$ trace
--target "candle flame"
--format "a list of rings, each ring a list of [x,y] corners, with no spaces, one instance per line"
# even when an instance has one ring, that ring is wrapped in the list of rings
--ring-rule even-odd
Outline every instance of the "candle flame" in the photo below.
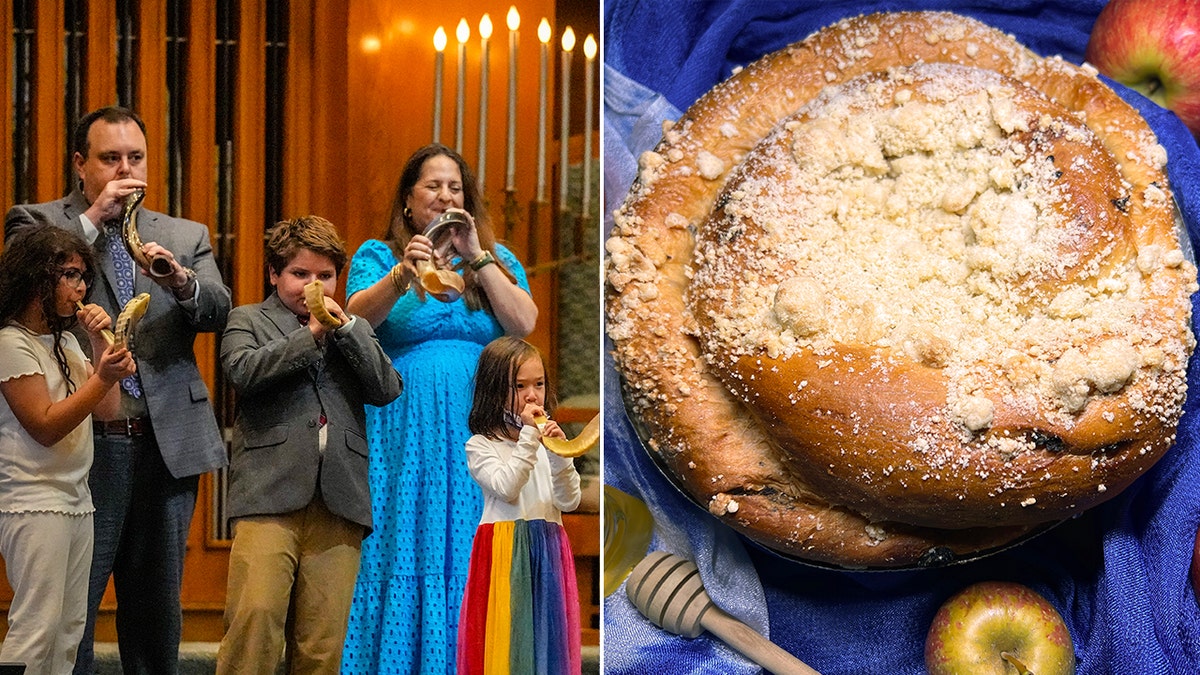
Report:
[[[460,44],[464,44],[469,40],[470,30],[465,18],[462,18],[458,24],[456,30],[456,36],[457,40]]]
[[[445,27],[439,26],[436,31],[434,37],[434,44],[436,51],[443,52],[447,44],[448,37],[444,28]]]
[[[573,50],[576,41],[575,34],[572,28],[569,25],[565,30],[562,37],[562,49],[569,52]]]
[[[551,29],[547,19],[543,17],[537,29],[537,35],[540,42],[544,44],[548,43],[552,35]]]
[[[482,17],[479,24],[479,31],[481,38],[486,39],[484,40],[490,39],[493,29],[493,25],[491,20],[489,14],[485,13]]]
[[[368,54],[381,52],[381,41],[379,37],[373,34],[363,36],[361,43],[361,48],[363,52]]]
[[[510,6],[506,18],[506,23],[509,30],[514,31],[518,30],[520,21],[520,16],[515,6]]]
[[[594,59],[597,53],[597,44],[595,39],[592,34],[588,34],[584,43],[584,51],[585,57],[589,60]]]

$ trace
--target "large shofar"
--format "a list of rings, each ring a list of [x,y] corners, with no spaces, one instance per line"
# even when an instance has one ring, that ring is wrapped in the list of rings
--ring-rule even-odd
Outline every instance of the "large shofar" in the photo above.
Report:
[[[464,282],[462,276],[451,270],[439,269],[432,260],[424,260],[417,263],[417,282],[422,288],[436,299],[443,302],[453,302],[460,297],[464,289]],[[451,229],[454,224],[466,225],[468,221],[462,213],[449,211],[437,217],[426,229],[423,234],[432,241],[436,252],[451,233]]]
[[[137,210],[145,196],[145,190],[138,189],[126,196],[121,227],[123,241],[131,257],[137,265],[144,269],[148,269],[151,275],[159,278],[170,276],[173,272],[172,266],[169,259],[164,256],[147,257],[142,251],[143,244],[137,231]]]

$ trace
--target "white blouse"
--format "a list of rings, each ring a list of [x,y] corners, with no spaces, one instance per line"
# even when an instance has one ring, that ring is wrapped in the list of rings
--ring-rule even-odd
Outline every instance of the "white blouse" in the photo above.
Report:
[[[0,512],[11,513],[42,511],[70,514],[92,513],[93,508],[87,477],[93,458],[93,437],[91,416],[50,448],[37,443],[17,420],[6,398],[0,394]],[[45,379],[52,401],[59,401],[67,397],[67,386],[53,355],[53,336],[33,334],[21,327],[10,325],[0,328],[0,382],[27,375],[41,374]],[[65,331],[61,337],[71,374],[77,389],[86,379],[86,358],[73,334]]]
[[[467,441],[466,450],[468,467],[473,478],[481,486],[484,496],[481,524],[493,522],[540,519],[561,524],[561,513],[574,511],[581,499],[580,480],[572,459],[564,458],[549,452],[541,445],[536,427],[524,426],[517,441],[495,440],[476,434]]]

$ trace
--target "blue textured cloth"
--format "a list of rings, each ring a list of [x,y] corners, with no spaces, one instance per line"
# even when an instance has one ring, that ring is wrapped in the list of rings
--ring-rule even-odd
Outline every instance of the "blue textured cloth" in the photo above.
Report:
[[[391,673],[454,673],[459,612],[468,573],[472,541],[482,513],[483,494],[467,470],[465,450],[477,359],[484,346],[504,332],[491,312],[468,310],[462,298],[447,304],[430,298],[420,301],[411,289],[397,301],[375,333],[405,383],[403,395],[384,408],[367,406],[367,432],[370,454],[369,472],[374,530],[364,543],[342,662],[342,673],[368,675]],[[346,290],[348,296],[379,281],[398,261],[385,243],[368,239],[352,257]],[[496,256],[515,276],[521,288],[529,290],[524,270],[511,252],[497,244]]]
[[[1199,388],[1192,387],[1174,448],[1147,474],[1117,498],[1026,543],[987,558],[934,571],[842,572],[818,568],[779,557],[737,536],[686,499],[665,480],[640,445],[622,409],[618,379],[609,360],[605,375],[605,440],[605,481],[647,501],[657,519],[653,545],[695,559],[710,595],[719,604],[825,675],[877,673],[924,674],[923,647],[926,632],[938,605],[974,580],[999,579],[1026,583],[1049,599],[1064,617],[1073,636],[1080,675],[1200,673],[1200,611],[1187,575],[1200,513]],[[1091,26],[1103,3],[1094,0],[1022,1],[710,2],[611,0],[605,3],[605,199],[609,214],[623,199],[636,172],[636,156],[660,140],[662,119],[673,120],[698,97],[737,68],[843,17],[876,11],[948,8],[1009,32],[1036,52],[1080,62]],[[627,601],[623,588],[605,599],[605,666],[608,673],[752,673],[758,669],[706,635],[693,640],[667,635],[649,625]],[[1176,117],[1128,89],[1114,87],[1148,119],[1168,153],[1170,179],[1193,241],[1200,241],[1200,149]],[[1188,380],[1200,378],[1194,358]]]

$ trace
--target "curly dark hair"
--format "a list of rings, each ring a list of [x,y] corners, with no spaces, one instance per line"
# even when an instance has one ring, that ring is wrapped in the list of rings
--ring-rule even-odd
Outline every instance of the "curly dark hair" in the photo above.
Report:
[[[411,212],[407,211],[406,204],[420,178],[423,167],[428,160],[440,156],[446,156],[457,164],[462,179],[463,207],[474,218],[481,246],[492,253],[501,269],[515,283],[515,278],[495,253],[496,240],[488,212],[475,175],[463,157],[453,149],[439,143],[432,143],[420,148],[411,155],[404,166],[394,194],[390,217],[380,239],[390,247],[398,260],[402,259],[404,249],[413,235],[420,234],[423,230],[411,219]],[[466,265],[463,276],[466,289],[462,297],[469,308],[491,310],[488,298],[475,281],[475,271]]]
[[[76,384],[71,380],[67,360],[61,342],[62,333],[77,323],[74,314],[69,317],[59,317],[56,305],[56,290],[63,272],[63,266],[72,255],[79,255],[85,270],[84,279],[87,284],[85,298],[90,296],[95,266],[95,258],[90,246],[77,235],[56,226],[40,225],[20,231],[9,240],[0,256],[0,325],[5,325],[12,321],[32,303],[38,302],[54,337],[54,357],[67,385],[69,394],[74,392]]]

